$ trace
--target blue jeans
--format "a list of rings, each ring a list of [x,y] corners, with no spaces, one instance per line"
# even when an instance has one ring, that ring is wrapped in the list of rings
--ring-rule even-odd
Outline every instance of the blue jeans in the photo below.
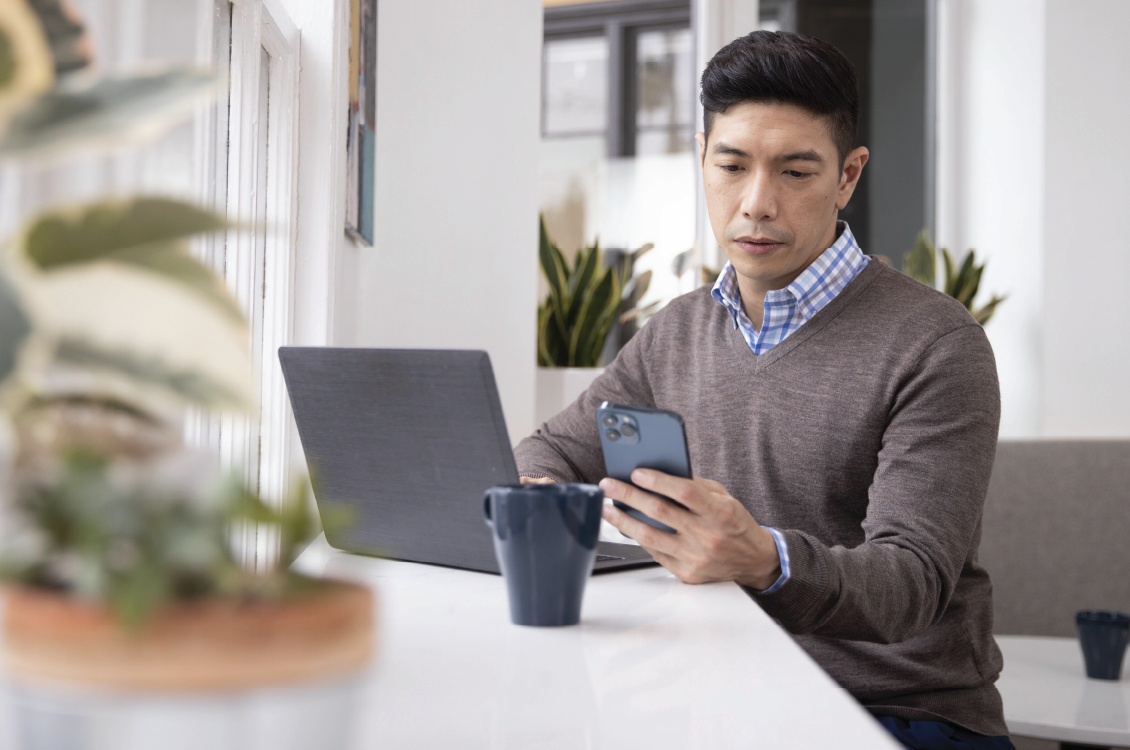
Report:
[[[941,722],[929,721],[909,721],[894,717],[885,716],[876,718],[893,737],[909,750],[1016,750],[1008,735],[993,737],[979,734]]]

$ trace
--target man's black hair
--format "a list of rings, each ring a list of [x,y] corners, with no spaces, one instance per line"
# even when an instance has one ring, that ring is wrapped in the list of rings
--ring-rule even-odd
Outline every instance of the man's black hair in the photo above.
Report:
[[[707,64],[701,79],[701,101],[704,107],[704,130],[708,139],[715,115],[736,104],[749,101],[794,104],[826,119],[842,165],[855,143],[859,113],[859,93],[857,79],[853,66],[842,53],[830,44],[809,36],[788,32],[755,31],[726,45]]]

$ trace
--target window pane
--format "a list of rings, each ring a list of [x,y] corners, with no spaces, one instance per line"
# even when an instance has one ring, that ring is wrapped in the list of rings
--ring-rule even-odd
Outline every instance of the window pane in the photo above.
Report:
[[[659,126],[690,126],[693,120],[695,86],[693,68],[693,44],[689,29],[640,32],[637,39],[637,106],[636,125],[640,128]]]
[[[548,136],[568,134],[601,133],[606,129],[608,98],[608,43],[604,36],[578,39],[548,40],[544,44],[543,133]]]

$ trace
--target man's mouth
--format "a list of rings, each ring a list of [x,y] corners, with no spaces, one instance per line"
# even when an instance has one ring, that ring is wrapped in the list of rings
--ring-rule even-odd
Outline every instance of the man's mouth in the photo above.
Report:
[[[767,255],[780,247],[783,243],[772,238],[764,237],[743,236],[735,239],[734,242],[742,251],[750,255]]]

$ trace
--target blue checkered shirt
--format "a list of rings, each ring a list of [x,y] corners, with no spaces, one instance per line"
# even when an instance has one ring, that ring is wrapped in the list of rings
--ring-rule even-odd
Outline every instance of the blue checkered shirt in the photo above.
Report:
[[[742,306],[735,268],[728,261],[711,291],[712,297],[729,312],[734,324],[754,354],[762,355],[783,341],[835,298],[859,273],[870,260],[863,254],[846,222],[837,224],[839,235],[835,242],[784,289],[768,291],[765,298],[763,323],[760,331],[756,330]],[[775,528],[765,527],[773,537],[780,557],[781,575],[764,593],[771,593],[784,585],[791,578],[787,545],[783,534]]]

